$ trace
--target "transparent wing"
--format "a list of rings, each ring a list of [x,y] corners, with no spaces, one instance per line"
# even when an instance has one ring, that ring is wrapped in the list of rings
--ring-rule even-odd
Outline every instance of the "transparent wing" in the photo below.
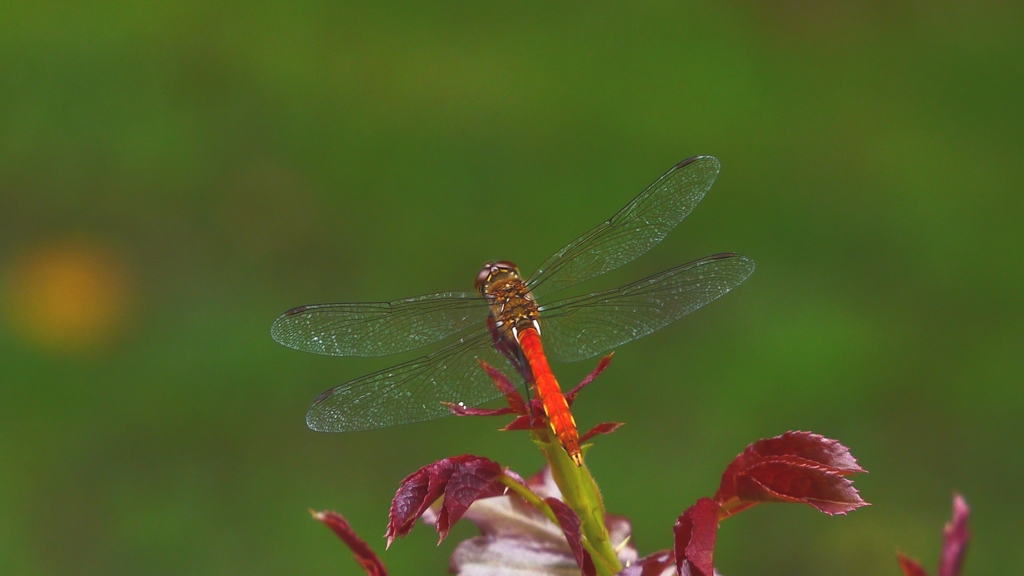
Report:
[[[394,354],[415,349],[441,340],[468,328],[484,326],[487,315],[486,302],[476,294],[467,292],[451,292],[434,294],[389,302],[347,303],[307,305],[291,309],[276,319],[271,328],[271,336],[279,343],[294,349],[325,355],[374,357]]]
[[[716,179],[720,166],[716,157],[700,156],[682,161],[662,176],[612,217],[570,243],[547,259],[529,279],[528,284],[535,295],[551,293],[611,271],[635,259],[662,241],[667,234],[687,216],[706,194]]]
[[[673,268],[636,282],[618,288],[566,299],[541,308],[542,338],[549,357],[561,361],[576,361],[589,358],[660,329],[722,296],[743,282],[753,273],[755,266],[752,260],[742,255],[727,253],[711,256]]]
[[[352,380],[325,392],[316,400],[307,413],[307,424],[313,430],[327,432],[346,432],[373,429],[439,418],[452,414],[442,402],[457,403],[474,406],[501,396],[477,361],[483,360],[496,367],[506,369],[509,363],[492,344],[492,336],[487,328],[473,332],[470,336],[443,347],[428,355]]]

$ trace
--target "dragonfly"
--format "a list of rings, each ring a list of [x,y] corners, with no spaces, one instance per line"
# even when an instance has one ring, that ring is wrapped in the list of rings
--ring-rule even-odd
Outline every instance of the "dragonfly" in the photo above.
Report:
[[[510,362],[537,394],[553,433],[576,465],[583,464],[575,422],[547,359],[570,362],[591,358],[660,329],[726,294],[754,273],[754,261],[737,253],[721,253],[683,264],[621,287],[547,301],[548,296],[609,272],[641,256],[663,240],[702,200],[718,176],[720,163],[712,156],[695,156],[675,165],[613,216],[572,241],[545,260],[532,275],[524,279],[516,265],[508,261],[488,262],[478,274],[473,292],[444,292],[385,302],[336,303],[305,305],[289,309],[274,321],[270,333],[277,342],[293,349],[329,356],[380,357],[437,345],[425,355],[354,379],[327,390],[315,399],[306,416],[307,425],[314,431],[347,432],[375,429],[450,416],[452,405],[475,406],[502,396],[480,365]]]

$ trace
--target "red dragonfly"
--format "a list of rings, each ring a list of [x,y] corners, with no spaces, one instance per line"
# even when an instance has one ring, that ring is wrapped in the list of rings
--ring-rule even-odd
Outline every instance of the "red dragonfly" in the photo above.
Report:
[[[487,263],[476,279],[476,292],[446,292],[387,302],[316,304],[296,307],[284,313],[272,324],[271,337],[287,347],[323,355],[377,357],[409,351],[449,339],[448,343],[421,357],[349,381],[320,394],[307,413],[307,425],[315,431],[344,432],[374,429],[438,418],[451,414],[448,404],[477,405],[501,396],[479,364],[480,360],[496,365],[509,360],[537,392],[554,433],[576,465],[583,465],[575,423],[547,360],[576,361],[590,358],[655,331],[722,296],[748,278],[755,269],[752,259],[726,252],[687,263],[621,287],[544,303],[542,297],[604,274],[633,260],[659,243],[699,203],[715,181],[721,164],[714,157],[702,156],[681,161],[609,219],[574,240],[545,260],[534,274],[524,281],[515,265],[506,261]]]

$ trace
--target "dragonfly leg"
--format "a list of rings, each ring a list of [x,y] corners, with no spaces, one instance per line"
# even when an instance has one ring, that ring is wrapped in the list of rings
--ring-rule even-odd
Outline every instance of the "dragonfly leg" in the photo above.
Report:
[[[530,426],[532,427],[533,425],[535,414],[534,416],[532,401],[530,392],[533,384],[529,381],[525,381],[525,395],[527,408],[528,410]]]

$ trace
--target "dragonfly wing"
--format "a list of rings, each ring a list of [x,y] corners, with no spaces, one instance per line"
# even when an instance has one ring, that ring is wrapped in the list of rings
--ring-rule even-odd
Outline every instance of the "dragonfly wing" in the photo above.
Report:
[[[487,315],[486,302],[475,293],[463,292],[433,294],[388,302],[322,304],[302,306],[289,310],[276,319],[271,328],[271,335],[277,342],[293,349],[325,355],[374,357],[394,354],[415,349],[441,340],[470,327],[483,325]]]
[[[639,257],[663,240],[665,236],[689,214],[710,189],[718,174],[720,165],[716,158],[709,156],[699,156],[682,161],[663,175],[612,217],[571,242],[546,260],[527,282],[534,294],[551,293],[611,271]]]
[[[742,255],[727,253],[708,257],[676,267],[622,287],[567,299],[542,307],[541,322],[545,347],[552,358],[561,361],[576,361],[589,358],[660,329],[722,296],[743,282],[753,273],[755,266],[752,260]]]
[[[507,368],[503,355],[492,346],[492,338],[488,329],[482,329],[422,357],[352,380],[325,392],[313,404],[307,414],[307,424],[313,430],[327,432],[346,432],[373,429],[439,418],[452,414],[444,402],[475,406],[502,395],[479,365],[478,360],[483,360],[496,367]]]

